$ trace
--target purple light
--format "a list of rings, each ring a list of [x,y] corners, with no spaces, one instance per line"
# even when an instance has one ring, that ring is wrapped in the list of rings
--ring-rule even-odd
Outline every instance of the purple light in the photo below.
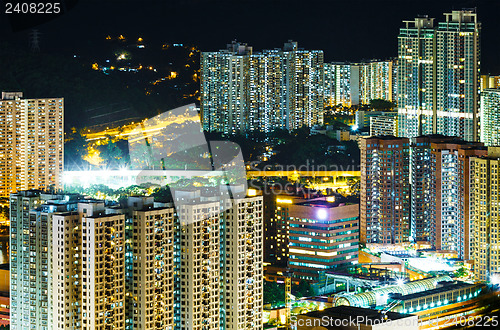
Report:
[[[324,209],[319,209],[317,213],[318,219],[321,220],[326,220],[328,216],[328,214],[326,210]]]

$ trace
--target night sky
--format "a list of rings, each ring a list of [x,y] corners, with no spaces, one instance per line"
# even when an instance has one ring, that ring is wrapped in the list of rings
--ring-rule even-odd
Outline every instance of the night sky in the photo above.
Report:
[[[202,50],[218,50],[234,39],[251,44],[256,51],[266,48],[278,48],[288,39],[299,41],[299,47],[307,49],[321,49],[325,51],[325,61],[356,61],[375,58],[382,59],[397,56],[397,34],[403,20],[410,20],[419,15],[428,15],[442,21],[444,12],[464,8],[476,8],[482,25],[482,73],[500,74],[500,0],[423,0],[384,0],[380,1],[352,0],[347,1],[333,0],[316,0],[294,1],[272,0],[237,1],[223,0],[166,0],[156,1],[80,0],[72,10],[53,20],[37,27],[42,34],[41,45],[42,50],[66,54],[96,47],[96,41],[101,40],[108,34],[115,36],[121,33],[130,38],[144,37],[145,41],[195,44]],[[14,32],[5,16],[0,16],[0,31],[2,39],[28,47],[28,36],[26,31]]]

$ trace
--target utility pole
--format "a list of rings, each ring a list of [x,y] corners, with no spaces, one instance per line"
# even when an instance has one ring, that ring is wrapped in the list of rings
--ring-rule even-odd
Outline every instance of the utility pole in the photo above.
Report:
[[[40,51],[39,43],[40,39],[40,33],[37,29],[33,29],[30,34],[30,48],[32,52],[37,53]]]

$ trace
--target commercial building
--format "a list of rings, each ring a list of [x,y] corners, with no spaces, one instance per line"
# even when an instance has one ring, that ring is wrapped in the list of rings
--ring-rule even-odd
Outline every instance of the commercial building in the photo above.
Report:
[[[399,138],[391,136],[364,138],[360,139],[361,161],[360,215],[360,241],[364,243],[400,243],[408,241],[410,234],[410,199],[409,170],[409,140],[405,138]]]
[[[401,28],[398,38],[398,90],[399,136],[404,137],[414,137],[422,135],[437,134],[460,137],[467,141],[478,141],[479,94],[480,82],[479,76],[480,60],[480,32],[481,26],[477,19],[477,15],[474,11],[464,10],[445,14],[445,21],[435,24],[433,18],[417,18],[412,21],[405,21],[405,27]]]
[[[255,54],[250,46],[234,42],[228,45],[227,49],[216,52],[202,52],[201,57],[201,113],[204,130],[229,133],[256,131],[269,132],[277,128],[291,130],[305,126],[309,127],[322,122],[322,116],[324,97],[324,80],[323,51],[299,49],[296,42],[288,41],[281,50],[266,50]]]
[[[481,312],[482,308],[477,306],[480,300],[486,298],[483,294],[484,285],[455,281],[445,281],[437,284],[435,288],[420,292],[405,294],[394,294],[389,296],[388,303],[394,305],[393,311],[408,314],[412,314],[418,316],[421,326],[427,326],[431,327],[460,325],[461,319],[456,316],[473,315]]]
[[[486,299],[495,295],[494,291],[487,292],[484,284],[476,283],[472,284],[453,280],[448,276],[439,276],[431,278],[392,285],[360,293],[345,293],[338,295],[335,299],[334,305],[339,307],[362,308],[368,308],[379,315],[387,315],[389,311],[418,317],[417,328],[438,328],[459,325],[470,317],[476,317],[485,313],[484,308]],[[401,328],[401,323],[399,326],[393,325],[397,329]]]
[[[275,221],[279,221],[281,228],[278,232],[276,241],[279,260],[287,260],[289,268],[296,280],[306,280],[313,283],[318,281],[323,272],[334,269],[339,265],[349,264],[358,260],[359,229],[359,206],[355,204],[348,205],[334,201],[333,197],[307,199],[281,195],[276,198]]]
[[[0,197],[8,197],[12,193],[23,190],[34,189],[46,189],[53,188],[57,190],[62,187],[62,174],[64,163],[64,152],[63,148],[64,138],[63,126],[64,102],[62,98],[22,99],[22,92],[3,92],[0,101]]]
[[[471,216],[470,220],[471,236],[471,258],[474,262],[474,272],[477,279],[483,281],[496,281],[500,274],[500,238],[499,234],[500,226],[500,216],[498,208],[500,191],[499,190],[500,176],[499,172],[500,168],[500,153],[498,148],[488,148],[488,156],[478,157],[472,157],[470,163],[470,212]]]
[[[359,205],[355,204],[349,205],[340,205],[322,200],[310,200],[289,206],[290,231],[289,236],[289,267],[293,274],[294,278],[312,281],[318,281],[321,272],[333,269],[339,265],[357,262],[358,256],[359,234]]]
[[[500,146],[500,129],[499,125],[500,119],[500,89],[496,89],[485,89],[481,91],[481,104],[480,109],[481,117],[480,140],[482,142],[487,146]]]
[[[445,282],[452,281],[449,276],[439,276],[431,278],[413,281],[401,284],[397,284],[378,288],[369,291],[358,293],[344,293],[336,297],[334,304],[336,306],[352,306],[366,308],[372,308],[388,305],[388,300],[391,294],[396,294],[405,295],[428,291],[438,287],[439,283],[445,281]]]
[[[265,241],[265,249],[266,261],[275,265],[279,265],[285,267],[288,265],[289,257],[289,210],[288,206],[293,204],[295,200],[301,199],[296,196],[286,195],[275,195],[273,190],[272,192],[264,197],[266,212],[269,215],[268,219],[265,223],[265,233],[264,237]]]

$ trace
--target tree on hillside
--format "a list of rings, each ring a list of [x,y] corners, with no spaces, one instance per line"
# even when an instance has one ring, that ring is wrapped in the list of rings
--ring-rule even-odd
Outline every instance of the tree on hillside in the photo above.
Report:
[[[375,109],[373,110],[388,111],[392,110],[395,108],[395,104],[394,103],[387,100],[381,99],[372,99],[370,102],[370,108]]]

